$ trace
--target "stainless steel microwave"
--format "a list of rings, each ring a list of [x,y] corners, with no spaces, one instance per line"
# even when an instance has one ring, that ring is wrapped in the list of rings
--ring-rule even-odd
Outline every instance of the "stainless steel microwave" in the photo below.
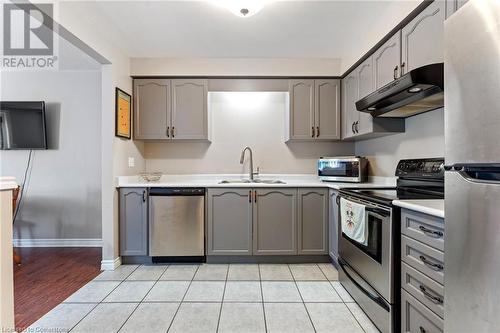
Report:
[[[367,159],[363,157],[351,156],[347,156],[345,157],[321,157],[317,162],[318,176],[323,181],[349,182],[353,182],[357,183],[367,181]]]

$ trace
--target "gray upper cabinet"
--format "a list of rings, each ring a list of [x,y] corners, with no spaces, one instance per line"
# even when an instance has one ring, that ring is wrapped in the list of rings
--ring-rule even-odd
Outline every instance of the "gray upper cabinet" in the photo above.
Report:
[[[443,1],[435,1],[427,7],[416,17],[402,29],[402,54],[401,73],[404,74],[416,68],[429,64],[443,62],[443,41],[444,29],[445,11],[446,3]]]
[[[358,99],[358,77],[355,70],[345,77],[342,81],[342,104],[343,112],[342,110],[343,120],[343,140],[357,135],[354,127],[356,122],[359,121],[359,113],[355,107],[355,103]]]
[[[290,80],[290,86],[289,90],[290,98],[289,137],[292,140],[307,140],[314,139],[314,80]]]
[[[340,140],[340,80],[315,80],[315,138],[320,139]]]
[[[208,189],[207,194],[207,255],[252,255],[252,189],[225,188],[225,189]]]
[[[159,79],[134,79],[134,120],[135,124],[134,139],[145,140],[180,140],[184,139],[199,140],[209,140],[208,131],[207,93],[207,80],[201,79],[182,79],[177,80]]]
[[[208,139],[208,125],[207,102],[208,87],[207,80],[202,79],[198,80],[182,80],[172,80],[172,98],[173,104],[171,116],[171,137],[174,139],[192,139],[199,140]]]
[[[297,224],[296,217],[297,189],[256,189],[255,192],[253,210],[253,255],[293,255],[297,254]]]
[[[375,89],[378,89],[399,77],[401,58],[401,33],[397,32],[373,54],[374,80]]]
[[[330,190],[329,193],[329,229],[328,227],[329,233],[329,254],[332,259],[336,261],[338,260],[338,256],[339,254],[338,249],[339,237],[340,233],[339,214],[339,207],[337,203],[337,199],[339,194],[337,190]]]
[[[298,191],[298,254],[316,254],[314,255],[328,254],[328,213],[329,197],[327,189],[316,188],[306,189],[300,188]]]
[[[340,80],[322,79],[314,80],[290,80],[289,84],[290,102],[290,111],[287,118],[288,128],[287,140],[315,141],[320,140],[340,140]]]
[[[134,139],[168,139],[168,133],[167,128],[170,121],[171,94],[170,84],[170,80],[158,79],[141,79],[139,80],[134,80]]]
[[[120,255],[125,256],[136,256],[147,255],[148,233],[148,219],[147,188],[121,188],[119,191],[119,216],[120,250]]]
[[[370,94],[374,91],[374,78],[373,59],[373,55],[366,60],[356,69],[356,73],[358,78],[358,100]],[[362,135],[368,133],[372,131],[373,123],[373,117],[368,113],[356,111],[358,112],[358,123],[355,124],[355,128],[356,134]]]

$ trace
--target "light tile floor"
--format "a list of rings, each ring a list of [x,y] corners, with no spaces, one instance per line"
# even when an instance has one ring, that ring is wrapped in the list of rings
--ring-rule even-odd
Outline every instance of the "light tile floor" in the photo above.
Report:
[[[156,265],[152,266],[122,265],[117,270],[104,272],[28,328],[25,332],[122,332],[180,332],[184,333],[195,332],[205,333],[214,332],[248,333],[269,332],[285,333],[294,332],[343,332],[379,332],[338,281],[338,272],[332,264],[317,264],[250,264]]]

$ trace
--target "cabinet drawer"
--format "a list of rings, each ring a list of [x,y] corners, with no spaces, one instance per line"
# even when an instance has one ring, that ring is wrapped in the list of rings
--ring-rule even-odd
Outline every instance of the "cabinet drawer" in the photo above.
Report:
[[[401,213],[401,230],[402,234],[406,235],[434,248],[444,251],[444,219],[416,212],[409,210],[403,209]]]
[[[402,309],[401,318],[402,332],[417,333],[443,333],[443,320],[440,318],[402,288],[401,293],[401,303]]]
[[[433,279],[441,284],[444,284],[444,253],[429,246],[417,241],[402,235],[401,238],[401,257],[404,262]]]
[[[402,263],[401,272],[402,272],[401,279],[401,285],[404,289],[438,315],[443,319],[444,313],[444,308],[443,304],[444,296],[444,289],[442,285],[438,283],[404,263]]]

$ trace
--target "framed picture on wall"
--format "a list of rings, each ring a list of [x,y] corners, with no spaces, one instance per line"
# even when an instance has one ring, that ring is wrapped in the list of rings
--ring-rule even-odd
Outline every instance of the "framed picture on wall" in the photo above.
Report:
[[[116,87],[115,94],[115,136],[128,139],[131,139],[131,105],[132,99],[131,95]]]

